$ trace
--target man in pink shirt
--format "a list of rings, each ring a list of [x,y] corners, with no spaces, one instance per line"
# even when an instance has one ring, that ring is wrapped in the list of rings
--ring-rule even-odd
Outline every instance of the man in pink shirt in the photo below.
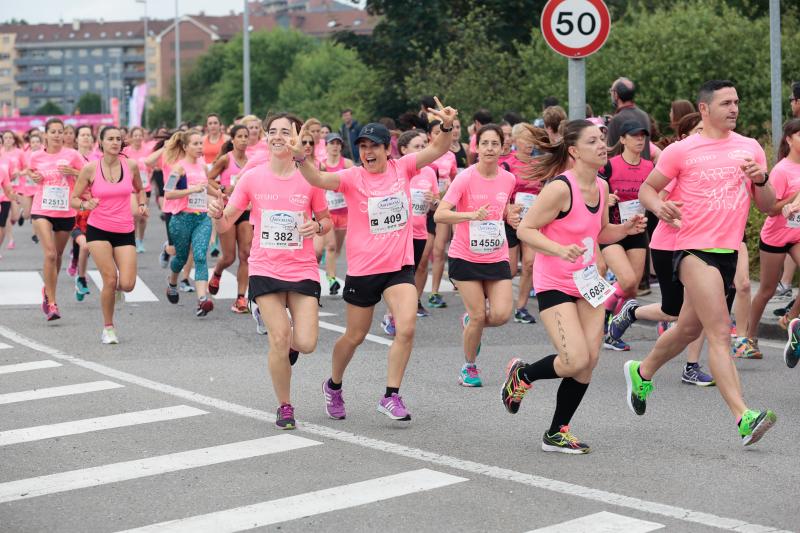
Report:
[[[765,154],[758,142],[734,132],[738,115],[739,99],[734,85],[731,81],[713,80],[702,85],[697,99],[704,131],[666,147],[655,168],[640,188],[639,199],[644,206],[666,223],[678,228],[673,259],[674,276],[684,287],[685,300],[676,325],[659,338],[653,349],[643,361],[628,361],[625,365],[628,405],[635,414],[644,415],[646,400],[653,388],[652,379],[658,369],[678,354],[704,331],[709,344],[709,360],[712,374],[724,399],[735,418],[743,446],[755,444],[776,421],[776,414],[770,410],[751,410],[745,404],[738,375],[730,354],[729,319],[725,298],[726,290],[732,283],[737,263],[737,251],[747,222],[751,195],[760,211],[768,212],[775,203],[775,192],[768,182]],[[663,200],[657,195],[673,179],[676,183],[675,190],[680,201]]]

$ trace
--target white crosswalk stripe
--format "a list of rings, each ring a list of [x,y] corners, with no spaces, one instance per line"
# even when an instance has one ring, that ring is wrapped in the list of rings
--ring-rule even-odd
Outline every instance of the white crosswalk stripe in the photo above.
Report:
[[[604,511],[550,526],[533,530],[527,533],[560,533],[566,531],[573,533],[645,533],[665,528],[663,524],[655,523]]]
[[[376,502],[410,494],[434,489],[466,481],[468,479],[427,469],[422,469],[388,476],[260,503],[177,520],[169,521],[127,531],[127,533],[154,533],[158,532],[169,533],[185,532],[202,533],[243,531],[265,526]]]
[[[175,406],[92,418],[4,431],[0,432],[0,446],[8,445],[79,434],[104,430],[179,419],[207,414],[207,411],[184,405]]]
[[[12,393],[0,394],[0,405],[15,403],[34,400],[81,394],[125,387],[123,385],[109,381],[103,380],[93,382],[37,389],[23,391]]]
[[[0,483],[0,503],[4,503],[74,490],[102,485],[217,464],[283,452],[323,444],[320,442],[291,435],[279,435],[270,437],[192,450],[142,459],[111,464],[2,483]]]
[[[0,305],[23,305],[38,304],[42,302],[41,290],[43,286],[43,281],[39,272],[33,271],[6,271],[0,273]]]
[[[159,301],[155,294],[151,291],[141,278],[137,276],[134,288],[131,292],[125,294],[125,302],[155,302]],[[87,273],[97,287],[102,291],[103,284],[102,277],[98,270],[89,270]]]
[[[0,375],[33,370],[59,367],[63,365],[53,360],[43,360],[41,361],[36,361],[21,363],[0,366]]]
[[[11,347],[13,346],[4,343],[0,343],[0,350],[7,349],[13,348]]]

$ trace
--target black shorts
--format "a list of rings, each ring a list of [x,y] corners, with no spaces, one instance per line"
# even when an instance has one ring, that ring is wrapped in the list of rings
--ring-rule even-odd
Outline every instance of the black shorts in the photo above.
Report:
[[[491,263],[479,263],[467,261],[463,259],[450,257],[448,261],[448,275],[450,279],[458,281],[490,281],[512,279],[509,262],[507,260]]]
[[[568,302],[576,303],[581,298],[579,297],[570,295],[558,290],[549,290],[541,292],[537,292],[536,296],[538,303],[540,313],[548,308]]]
[[[149,200],[151,197],[152,191],[146,191],[146,196]]]
[[[679,279],[679,272],[680,262],[689,255],[693,255],[701,260],[709,266],[716,268],[720,272],[723,283],[723,290],[726,295],[730,287],[732,286],[735,275],[738,257],[738,251],[727,253],[716,253],[693,249],[691,250],[675,250],[673,257],[673,280],[682,286]]]
[[[668,315],[677,317],[683,304],[684,297],[683,288],[680,284],[675,282],[673,276],[673,251],[651,249],[651,254],[652,262],[659,284],[662,299],[661,306],[662,312]]]
[[[151,180],[157,187],[157,193],[158,197],[164,197],[164,190],[163,171],[159,169],[154,169],[151,175]]]
[[[163,213],[164,217],[164,221],[166,226],[166,230],[167,238],[168,245],[174,245],[171,234],[169,230],[170,221],[173,215],[172,213],[165,212]]]
[[[410,265],[405,265],[400,270],[392,272],[361,276],[346,276],[343,294],[343,299],[350,304],[365,308],[375,306],[381,299],[384,291],[388,288],[395,285],[406,283],[414,285],[414,268]]]
[[[248,299],[253,302],[259,296],[269,294],[285,292],[285,293],[292,292],[317,298],[319,301],[321,293],[321,287],[319,282],[309,279],[298,281],[288,281],[266,276],[249,276]]]
[[[506,239],[508,243],[508,248],[513,248],[519,245],[520,241],[517,236],[516,230],[511,226],[507,223],[505,223],[505,229]]]
[[[31,220],[44,219],[49,221],[52,226],[52,231],[57,232],[61,231],[70,232],[75,226],[75,217],[52,217],[43,215],[31,214]]]
[[[633,249],[648,249],[648,239],[646,233],[642,232],[642,233],[627,236],[623,239],[615,243],[605,244],[600,244],[599,246],[601,250],[612,245],[620,245],[625,251]]]
[[[135,246],[135,235],[134,231],[126,233],[121,233],[111,232],[97,228],[91,225],[87,225],[86,236],[87,242],[100,241],[106,241],[110,243],[113,248],[124,246]]]
[[[239,224],[244,223],[249,223],[250,214],[250,210],[245,210],[235,222],[234,225],[238,226]]]
[[[77,227],[74,227],[70,234],[71,239],[74,240],[78,237],[82,235],[84,235],[84,233],[80,227],[76,226]]]
[[[0,227],[5,227],[11,210],[11,201],[2,201],[0,204]]]
[[[793,246],[798,243],[788,243],[781,246],[777,246],[769,245],[759,238],[759,250],[769,253],[780,254],[784,254],[788,253]]]
[[[415,270],[418,268],[426,245],[428,240],[418,239],[413,239],[414,259],[414,266]]]
[[[429,211],[426,216],[426,228],[428,233],[435,236],[437,223],[434,220],[434,211]]]

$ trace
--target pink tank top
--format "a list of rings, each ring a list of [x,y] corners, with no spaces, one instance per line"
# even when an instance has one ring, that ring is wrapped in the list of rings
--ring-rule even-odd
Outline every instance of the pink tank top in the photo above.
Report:
[[[328,167],[327,162],[327,158],[322,161],[322,163],[325,167],[325,171],[330,172],[337,172],[343,170],[345,167],[345,157],[340,156],[339,161],[336,165]],[[343,195],[334,191],[326,191],[326,198],[328,201],[329,205],[337,205],[337,198]],[[339,215],[345,215],[349,212],[347,206],[342,208],[331,208],[329,213]]]
[[[220,185],[224,186],[226,189],[230,187],[233,176],[239,177],[243,168],[239,166],[235,159],[233,151],[229,151],[226,155],[228,159],[228,163],[225,170],[219,175]]]
[[[571,170],[567,170],[560,176],[552,180],[566,180],[570,188],[571,206],[565,217],[561,215],[540,230],[544,236],[562,245],[576,244],[585,248],[586,252],[573,264],[558,257],[537,253],[535,258],[533,272],[533,284],[537,293],[552,290],[556,290],[577,297],[581,295],[573,279],[573,273],[596,263],[597,238],[601,229],[603,209],[605,208],[604,179],[596,177],[599,194],[599,200],[596,206],[590,207],[585,204],[576,178]],[[544,186],[552,186],[552,183]]]
[[[131,195],[134,191],[131,172],[126,159],[119,159],[117,164],[122,165],[121,181],[114,183],[107,181],[103,174],[102,161],[97,161],[94,177],[91,187],[91,195],[99,200],[98,206],[90,212],[87,223],[95,228],[114,233],[131,233],[134,229],[134,222],[131,210]]]

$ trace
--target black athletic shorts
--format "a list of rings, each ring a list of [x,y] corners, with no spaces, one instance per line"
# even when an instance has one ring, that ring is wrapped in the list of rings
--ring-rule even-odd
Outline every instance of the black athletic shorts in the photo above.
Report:
[[[519,245],[520,241],[517,236],[516,230],[511,226],[507,223],[505,223],[505,229],[506,239],[508,243],[508,248],[513,248]]]
[[[249,223],[250,211],[251,210],[245,210],[235,222],[234,225],[238,226],[239,224],[244,223]]]
[[[166,229],[167,239],[168,245],[174,245],[169,228],[171,218],[173,215],[172,213],[164,212],[163,211],[165,226],[166,224]]]
[[[627,236],[623,239],[615,243],[605,244],[600,244],[599,246],[601,250],[612,245],[620,245],[625,251],[633,249],[648,249],[648,241],[646,233],[642,232],[642,233]]]
[[[361,276],[346,276],[343,294],[343,298],[347,303],[361,307],[371,307],[377,304],[381,299],[384,291],[388,288],[395,285],[406,283],[414,285],[414,267],[411,265],[405,265],[400,270],[392,272]]]
[[[436,230],[436,223],[434,220],[434,211],[429,211],[426,216],[426,228],[428,233],[435,236]]]
[[[673,251],[651,249],[651,254],[652,262],[659,284],[662,300],[661,305],[661,309],[665,314],[677,317],[683,304],[684,296],[682,285],[674,281],[673,272]]]
[[[319,282],[309,279],[298,281],[287,281],[271,277],[254,275],[249,277],[248,297],[252,302],[259,296],[276,293],[287,292],[292,292],[317,298],[319,301],[321,293],[321,287]]]
[[[538,303],[540,313],[549,308],[561,304],[570,302],[575,303],[581,298],[579,297],[570,295],[558,290],[548,290],[541,292],[537,292],[536,296]]]
[[[759,250],[769,253],[780,254],[784,254],[788,253],[793,246],[798,243],[788,243],[781,246],[777,246],[769,245],[759,238]],[[0,222],[0,227],[2,224]]]
[[[84,233],[80,227],[76,226],[72,230],[70,234],[71,239],[74,240],[78,237],[82,235],[84,235]]]
[[[11,201],[2,201],[0,204],[0,227],[5,227],[11,210]]]
[[[121,233],[111,232],[97,228],[91,225],[87,225],[86,236],[87,242],[100,241],[106,241],[110,243],[113,248],[124,246],[135,246],[135,236],[134,231],[127,233]]]
[[[43,219],[47,220],[51,223],[53,232],[57,232],[60,231],[71,232],[75,225],[75,217],[52,217],[43,215],[31,214],[31,220]]]
[[[428,240],[418,239],[413,239],[414,259],[414,266],[415,270],[418,268],[426,245]]]
[[[164,197],[164,188],[163,171],[160,169],[154,169],[151,175],[151,180],[157,187],[157,193],[158,197]]]
[[[494,281],[499,280],[512,279],[509,262],[507,260],[491,263],[479,263],[467,261],[463,259],[450,257],[448,261],[448,275],[451,280],[462,281]]]
[[[721,273],[723,284],[723,291],[727,294],[730,286],[732,286],[735,275],[738,257],[738,251],[727,253],[716,253],[693,249],[691,250],[675,250],[673,257],[673,278],[675,282],[681,285],[679,277],[679,270],[681,261],[689,255],[693,255],[701,260],[709,266],[716,268]]]

